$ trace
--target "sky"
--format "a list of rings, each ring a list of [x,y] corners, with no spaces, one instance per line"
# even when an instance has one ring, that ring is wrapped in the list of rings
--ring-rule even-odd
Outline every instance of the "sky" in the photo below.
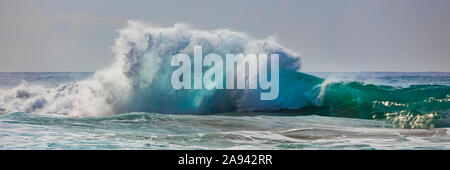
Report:
[[[211,0],[176,1],[172,0],[157,1],[131,0],[124,1],[108,0],[80,0],[72,1],[50,0],[0,0],[0,72],[29,72],[72,71],[91,72],[110,65],[114,59],[111,49],[118,34],[118,30],[126,26],[127,20],[138,20],[156,26],[168,27],[178,23],[184,23],[200,29],[211,29],[227,28],[235,31],[244,32],[254,38],[261,39],[271,35],[277,36],[281,44],[301,54],[302,58],[302,67],[300,71],[309,72],[348,72],[371,71],[435,71],[450,72],[450,0],[292,0],[277,1],[261,0],[229,0],[225,1]]]

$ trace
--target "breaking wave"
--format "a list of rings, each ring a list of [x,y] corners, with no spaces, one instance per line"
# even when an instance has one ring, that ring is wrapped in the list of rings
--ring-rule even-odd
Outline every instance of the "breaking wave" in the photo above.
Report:
[[[355,82],[332,82],[310,75],[298,72],[300,68],[300,55],[279,44],[274,36],[259,40],[254,39],[243,33],[222,29],[211,31],[198,30],[182,24],[178,24],[169,28],[157,28],[135,21],[130,21],[127,27],[121,30],[113,48],[115,59],[111,66],[98,71],[88,79],[80,81],[61,84],[57,87],[47,88],[25,82],[16,87],[0,91],[0,113],[20,112],[65,115],[77,117],[92,116],[100,116],[131,112],[150,112],[180,114],[205,114],[225,112],[235,112],[260,111],[264,112],[291,111],[302,114],[314,114],[332,116],[375,119],[385,119],[397,122],[399,126],[411,128],[438,127],[450,127],[450,120],[448,116],[450,105],[450,91],[449,86],[432,85],[418,85],[405,88],[377,85],[372,85]],[[259,101],[259,90],[173,90],[170,82],[172,73],[176,68],[169,65],[172,56],[179,53],[185,53],[193,58],[193,48],[198,45],[203,46],[203,54],[216,53],[222,56],[229,53],[279,53],[280,67],[280,90],[279,97],[272,101]]]

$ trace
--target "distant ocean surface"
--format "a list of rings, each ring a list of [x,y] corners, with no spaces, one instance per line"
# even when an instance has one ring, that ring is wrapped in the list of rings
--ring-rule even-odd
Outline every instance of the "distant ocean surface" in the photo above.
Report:
[[[174,101],[172,106],[158,104],[159,100],[139,101],[152,106],[147,107],[114,101],[94,100],[92,96],[102,99],[116,98],[121,99],[120,94],[103,93],[114,97],[104,97],[95,88],[102,89],[109,88],[108,81],[100,86],[89,85],[84,88],[83,81],[92,78],[93,73],[49,72],[47,73],[0,73],[0,149],[450,149],[450,73],[444,72],[377,72],[284,74],[287,79],[281,81],[295,84],[299,80],[310,83],[311,92],[303,98],[295,99],[296,94],[301,92],[303,87],[287,91],[288,87],[280,87],[281,92],[280,97],[285,100],[280,107],[272,107],[256,111],[237,109],[231,112],[221,112],[221,110],[232,110],[228,103],[214,103],[217,99],[222,100],[220,95],[212,97],[209,105],[195,108],[205,108],[206,112],[188,114],[179,112],[189,108]],[[121,113],[103,114],[111,110],[108,105],[132,106],[135,111],[126,111],[126,106]],[[139,95],[139,99],[148,99]],[[145,112],[151,108],[154,112]],[[82,112],[91,114],[77,114]]]

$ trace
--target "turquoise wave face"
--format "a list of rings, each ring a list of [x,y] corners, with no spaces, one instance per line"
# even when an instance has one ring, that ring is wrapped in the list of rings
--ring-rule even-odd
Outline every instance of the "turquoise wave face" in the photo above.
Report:
[[[387,120],[395,123],[398,127],[407,128],[417,128],[450,127],[449,113],[450,105],[450,86],[442,85],[412,85],[408,87],[397,87],[382,85],[365,84],[360,82],[330,82],[314,76],[302,73],[294,72],[280,72],[280,95],[276,100],[270,101],[263,101],[259,100],[259,90],[217,90],[210,94],[205,93],[201,91],[176,92],[176,96],[187,97],[182,100],[180,105],[171,106],[172,109],[181,106],[195,106],[194,110],[201,113],[244,112],[290,112],[294,114],[298,114],[332,116],[354,118]],[[196,106],[196,99],[189,97],[194,96],[199,97],[199,93],[207,95],[202,96],[202,102]],[[185,94],[182,93],[197,93],[193,95]]]
[[[356,118],[373,119],[385,119],[393,122],[398,126],[404,128],[421,128],[444,127],[450,127],[450,121],[449,117],[450,107],[450,87],[441,85],[414,85],[406,88],[378,85],[368,85],[357,82],[339,82],[322,85],[321,93],[318,97],[318,104],[317,109],[320,111],[314,112],[320,115],[335,116]],[[312,108],[307,111],[311,112]]]

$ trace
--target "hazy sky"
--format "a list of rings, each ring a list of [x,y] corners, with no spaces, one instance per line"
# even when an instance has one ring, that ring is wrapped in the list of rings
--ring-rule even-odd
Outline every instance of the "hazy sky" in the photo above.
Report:
[[[16,0],[0,0],[0,71],[94,71],[110,64],[114,57],[110,48],[118,34],[117,30],[125,26],[127,20],[139,20],[157,26],[169,26],[181,22],[203,29],[229,28],[236,31],[244,32],[256,38],[264,38],[270,35],[277,35],[281,44],[302,54],[302,71],[450,71],[450,0],[327,0],[267,1],[263,0],[247,1],[238,0],[216,1],[211,0],[197,1],[152,1],[75,0],[71,1],[51,0],[30,1]]]

